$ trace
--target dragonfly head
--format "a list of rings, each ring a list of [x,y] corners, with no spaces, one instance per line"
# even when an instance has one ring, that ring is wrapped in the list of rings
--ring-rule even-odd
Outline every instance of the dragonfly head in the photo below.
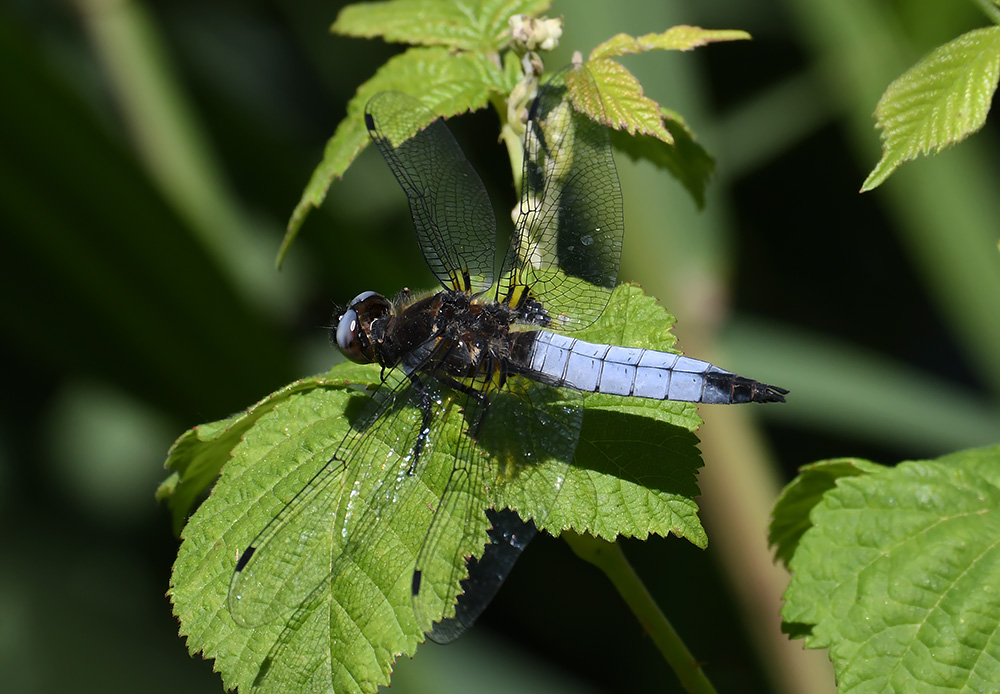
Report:
[[[356,296],[342,313],[335,317],[335,325],[331,330],[331,339],[347,359],[359,363],[370,363],[376,360],[375,346],[377,339],[373,337],[373,325],[377,322],[390,317],[393,311],[392,304],[383,296],[373,291],[367,291]]]

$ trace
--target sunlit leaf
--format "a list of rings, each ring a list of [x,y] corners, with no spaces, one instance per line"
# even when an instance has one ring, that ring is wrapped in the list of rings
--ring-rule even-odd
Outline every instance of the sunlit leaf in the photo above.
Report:
[[[342,364],[323,377],[295,383],[237,417],[187,435],[171,452],[174,470],[225,468],[210,497],[199,507],[184,530],[169,592],[191,651],[213,658],[227,686],[258,691],[371,692],[388,681],[395,657],[412,654],[423,637],[413,613],[410,582],[416,557],[449,478],[463,421],[460,407],[443,408],[444,426],[420,469],[399,480],[398,500],[382,507],[381,521],[347,559],[337,562],[343,547],[331,535],[339,523],[328,522],[325,533],[301,537],[304,548],[317,548],[305,572],[316,580],[315,588],[281,619],[247,628],[236,625],[225,603],[237,557],[260,531],[329,459],[367,396],[357,388],[378,381],[379,368]],[[479,506],[455,509],[457,515],[483,527],[478,554],[485,539],[485,507],[510,505],[555,534],[566,528],[606,537],[675,533],[702,547],[707,543],[694,500],[698,493],[695,476],[701,463],[693,430],[700,423],[693,405],[636,401],[597,394],[586,398],[582,433],[572,467],[560,460],[511,461],[522,471],[501,479],[495,470],[487,479],[503,481],[479,490]],[[670,350],[670,316],[634,287],[618,287],[607,311],[581,338]],[[334,513],[338,497],[362,471],[346,470],[328,490],[333,498],[317,497],[321,515]],[[507,397],[491,415],[496,431],[524,423]],[[453,585],[435,585],[435,590],[455,601],[460,575]],[[553,506],[551,478],[566,475]],[[484,455],[497,455],[499,451],[483,438]]]
[[[864,182],[861,191],[868,191],[878,186],[901,164],[922,154],[935,153],[950,145],[961,141],[984,125],[997,85],[1000,72],[1000,28],[995,26],[971,31],[936,49],[889,85],[876,107],[876,126],[882,130],[882,158]]]
[[[515,14],[536,15],[546,10],[552,2],[548,0],[390,0],[386,2],[360,3],[343,8],[331,28],[333,32],[344,35],[370,38],[380,36],[387,41],[421,45],[437,45],[469,51],[498,51],[508,40],[508,18]]]
[[[203,496],[217,478],[231,451],[250,427],[262,416],[293,394],[321,387],[346,386],[353,374],[360,374],[359,366],[345,365],[338,373],[340,380],[333,381],[322,376],[298,380],[268,396],[246,410],[224,420],[202,424],[189,430],[174,442],[164,466],[171,474],[158,488],[156,494],[157,501],[166,501],[171,512],[175,532],[179,532],[197,500]]]
[[[932,461],[907,462],[858,476],[841,467],[832,486],[822,479],[814,491],[822,496],[809,513],[810,526],[801,536],[789,565],[793,573],[782,615],[789,630],[805,636],[808,648],[829,648],[841,692],[892,691],[896,692],[991,691],[1000,679],[1000,595],[994,588],[1000,581],[1000,446],[960,452]],[[802,486],[795,494],[806,507],[817,499]]]
[[[844,458],[815,463],[801,468],[797,477],[785,487],[775,505],[769,530],[769,544],[776,548],[776,558],[787,563],[797,548],[802,534],[812,526],[808,515],[822,499],[824,494],[835,486],[838,480],[845,477],[862,475],[882,471],[884,467],[866,460],[853,458]]]

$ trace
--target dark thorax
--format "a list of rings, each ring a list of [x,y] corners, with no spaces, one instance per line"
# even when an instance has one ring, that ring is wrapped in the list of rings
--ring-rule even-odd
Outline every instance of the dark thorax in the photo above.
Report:
[[[407,296],[383,319],[370,322],[369,339],[374,349],[375,360],[386,369],[401,364],[409,372],[424,371],[455,388],[481,390],[488,381],[500,386],[505,377],[503,365],[509,353],[511,310],[503,303],[478,301],[472,296],[462,291],[444,291],[406,304]]]

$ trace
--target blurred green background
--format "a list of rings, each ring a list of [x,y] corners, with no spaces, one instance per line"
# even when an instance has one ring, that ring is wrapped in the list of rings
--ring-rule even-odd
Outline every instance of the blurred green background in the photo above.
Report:
[[[188,427],[238,411],[296,377],[325,370],[335,360],[326,333],[333,306],[366,289],[430,288],[433,284],[416,247],[403,198],[375,153],[366,151],[308,220],[281,273],[272,268],[285,223],[352,93],[398,47],[331,36],[327,30],[343,3],[310,0],[128,3],[115,0],[9,1],[0,6],[0,221],[6,262],[0,277],[6,394],[0,428],[0,666],[5,692],[220,692],[211,664],[188,656],[164,595],[176,546],[167,511],[152,500],[166,449]],[[821,691],[801,684],[829,680],[821,658],[797,659],[798,644],[780,654],[775,591],[762,524],[775,492],[803,463],[854,454],[889,463],[996,441],[1000,432],[1000,197],[996,124],[940,157],[910,163],[872,194],[856,193],[880,152],[870,115],[884,87],[923,53],[986,21],[970,3],[923,0],[722,0],[707,2],[556,2],[550,14],[566,18],[563,46],[547,63],[553,69],[619,31],[642,35],[680,23],[749,30],[754,41],[627,59],[651,96],[683,114],[719,165],[702,213],[667,174],[619,157],[628,228],[621,279],[638,281],[678,317],[677,334],[686,352],[792,390],[787,406],[724,412],[705,409],[703,499],[711,546],[703,553],[675,539],[625,543],[626,552],[721,692]],[[493,606],[470,634],[451,647],[422,646],[416,660],[401,663],[392,691],[487,691],[678,691],[676,680],[603,577],[551,537],[531,545]],[[503,215],[515,199],[492,113],[460,118],[454,127]]]

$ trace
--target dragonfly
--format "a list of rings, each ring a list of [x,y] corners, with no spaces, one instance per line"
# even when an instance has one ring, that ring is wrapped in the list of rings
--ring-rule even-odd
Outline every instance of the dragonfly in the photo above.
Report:
[[[347,574],[350,562],[371,549],[379,528],[408,495],[415,494],[427,455],[447,455],[452,465],[415,561],[410,581],[414,616],[422,633],[443,644],[461,635],[488,605],[559,494],[565,475],[531,478],[542,501],[528,520],[501,506],[497,492],[503,488],[500,459],[530,468],[534,461],[556,459],[569,466],[580,436],[584,393],[713,404],[783,402],[787,390],[735,374],[698,359],[635,347],[590,343],[573,335],[596,321],[605,310],[618,277],[624,227],[622,196],[606,128],[573,108],[570,81],[594,79],[580,66],[556,73],[533,100],[526,119],[521,193],[514,230],[503,257],[497,257],[497,221],[486,189],[446,125],[416,99],[398,92],[382,92],[368,102],[364,118],[371,137],[407,197],[420,250],[441,289],[421,296],[405,289],[392,299],[371,290],[360,293],[336,314],[330,338],[348,360],[381,366],[381,382],[327,464],[281,510],[239,556],[231,581],[227,605],[236,622],[248,626],[280,618]],[[460,569],[467,572],[457,596],[434,589]],[[461,434],[447,437],[442,421],[455,421],[456,403]]]

